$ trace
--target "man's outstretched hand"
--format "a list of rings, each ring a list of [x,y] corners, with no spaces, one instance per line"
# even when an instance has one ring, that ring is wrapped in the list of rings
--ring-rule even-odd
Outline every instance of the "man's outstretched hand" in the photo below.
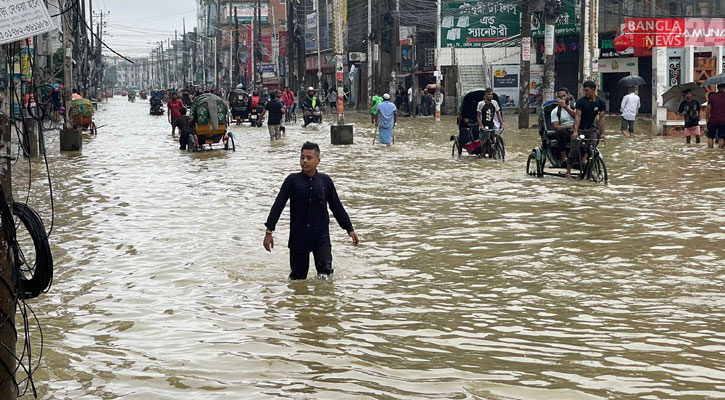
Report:
[[[357,235],[354,231],[351,231],[349,234],[353,241],[353,246],[358,246],[360,241],[359,242],[359,238]]]

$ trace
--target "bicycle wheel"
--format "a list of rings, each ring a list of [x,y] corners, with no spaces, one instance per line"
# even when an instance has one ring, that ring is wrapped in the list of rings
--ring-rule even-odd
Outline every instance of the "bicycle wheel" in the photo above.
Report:
[[[503,161],[505,160],[505,144],[503,138],[499,136],[496,137],[496,142],[493,147],[493,157],[491,158]]]
[[[457,153],[458,157],[460,157],[462,153],[462,150],[458,139],[457,137],[453,140],[452,151],[452,157],[455,157]]]
[[[541,172],[537,158],[536,153],[532,151],[529,155],[527,161],[526,167],[526,171],[527,175],[531,176],[535,176],[537,177],[541,176]]]
[[[53,120],[51,116],[46,114],[43,118],[42,121],[42,126],[44,131],[49,131],[55,128],[55,123]]]
[[[597,156],[590,162],[588,178],[595,182],[599,183],[603,182],[607,184],[608,178],[606,166],[601,156],[598,153]]]

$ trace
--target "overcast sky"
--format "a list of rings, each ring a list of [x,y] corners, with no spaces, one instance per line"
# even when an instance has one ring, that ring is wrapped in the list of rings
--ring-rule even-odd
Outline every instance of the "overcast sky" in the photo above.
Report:
[[[175,28],[181,36],[183,27],[181,19],[185,18],[187,31],[192,30],[196,25],[196,0],[92,0],[94,14],[102,10],[111,13],[104,16],[104,22],[107,21],[106,30],[103,41],[115,50],[125,56],[134,57],[145,56],[149,54],[151,49],[157,46],[156,42],[169,38],[173,40]],[[104,49],[104,53],[111,53]]]

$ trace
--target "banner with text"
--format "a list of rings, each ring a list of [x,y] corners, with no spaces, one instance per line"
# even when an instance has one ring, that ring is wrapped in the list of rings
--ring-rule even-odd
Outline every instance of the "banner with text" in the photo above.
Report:
[[[631,46],[637,48],[668,47],[684,47],[685,43],[685,18],[625,18],[625,34],[631,37]]]
[[[0,4],[0,44],[4,44],[16,41],[56,29],[52,21],[44,2],[40,0],[3,0]]]
[[[503,41],[497,46],[502,47],[511,44],[503,42],[512,36],[520,34],[520,8],[517,2],[509,0],[499,1],[484,0],[473,3],[469,2],[449,2],[441,4],[441,47],[455,47],[459,48],[486,47],[496,42]]]
[[[562,0],[562,12],[557,19],[555,25],[555,36],[566,35],[570,35],[579,33],[580,20],[579,19],[579,13],[576,6],[577,0]],[[543,13],[532,13],[531,32],[533,37],[543,37],[545,32],[545,23]]]

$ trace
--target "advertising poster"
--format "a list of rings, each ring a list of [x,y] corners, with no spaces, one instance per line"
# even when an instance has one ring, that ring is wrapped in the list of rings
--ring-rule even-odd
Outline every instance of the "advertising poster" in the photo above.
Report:
[[[509,108],[518,107],[520,65],[516,64],[511,64],[509,65],[496,65],[492,66],[492,79],[494,92],[499,96],[502,108]]]

